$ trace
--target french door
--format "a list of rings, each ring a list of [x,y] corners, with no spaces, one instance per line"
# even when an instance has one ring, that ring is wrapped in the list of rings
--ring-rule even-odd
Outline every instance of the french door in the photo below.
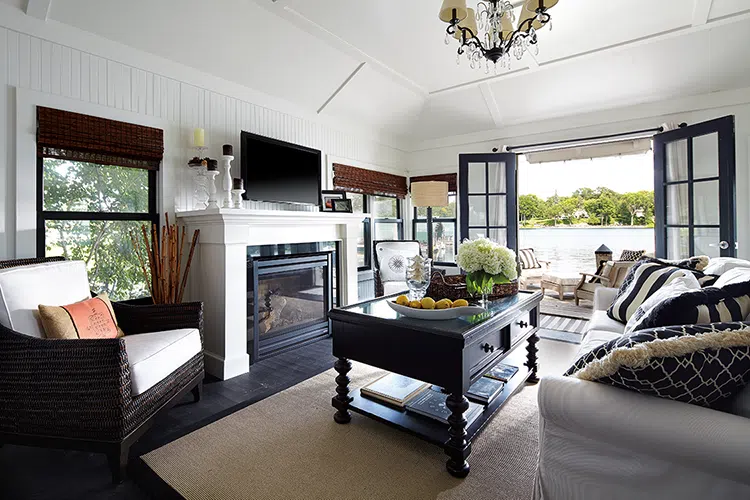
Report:
[[[654,135],[654,166],[656,255],[663,258],[680,259],[695,255],[706,255],[710,257],[736,256],[735,179],[735,157],[734,116],[728,116]]]
[[[517,252],[518,232],[518,216],[516,162],[516,155],[512,153],[497,153],[493,154],[459,154],[459,195],[460,217],[460,240],[484,236]]]

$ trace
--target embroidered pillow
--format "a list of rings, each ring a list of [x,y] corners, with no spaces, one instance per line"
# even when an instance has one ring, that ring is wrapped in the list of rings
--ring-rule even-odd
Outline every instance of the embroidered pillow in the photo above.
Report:
[[[382,281],[386,282],[393,281],[406,281],[406,271],[408,263],[407,258],[415,256],[414,254],[388,249],[382,249],[379,253],[379,270]]]
[[[672,281],[689,273],[690,271],[671,266],[659,261],[650,259],[645,259],[638,262],[631,267],[620,288],[614,301],[606,313],[609,317],[624,324],[628,321],[642,303],[658,290]]]
[[[640,319],[634,330],[674,325],[703,324],[722,322],[743,321],[750,313],[750,282],[742,282],[724,286],[723,288],[709,287],[690,291],[668,298],[657,304]]]
[[[620,255],[619,261],[638,261],[647,252],[644,250],[623,250]]]
[[[750,326],[746,323],[716,323],[707,325],[672,326],[638,331],[610,341],[581,356],[565,374],[579,379],[598,382],[655,396],[708,407],[718,407],[728,398],[735,396],[750,380]]]
[[[522,269],[537,269],[542,267],[537,258],[533,249],[530,248],[526,249],[521,249],[518,253]]]
[[[123,336],[123,332],[118,327],[112,306],[106,293],[102,293],[96,297],[73,304],[62,306],[53,306],[39,305],[39,312],[46,337],[56,339],[78,339],[117,338]]]
[[[628,321],[625,328],[625,333],[643,329],[648,327],[641,326],[649,320],[649,316],[655,308],[659,307],[663,302],[687,292],[701,289],[699,282],[692,274],[686,273],[685,275],[677,278],[654,293],[640,305]],[[677,321],[679,322],[662,324],[652,326],[665,326],[682,324],[685,322]],[[745,317],[737,319],[740,321]]]

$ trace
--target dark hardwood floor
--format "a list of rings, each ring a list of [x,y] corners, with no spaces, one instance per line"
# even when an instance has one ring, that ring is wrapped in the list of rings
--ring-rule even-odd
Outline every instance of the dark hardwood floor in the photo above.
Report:
[[[105,455],[74,451],[56,450],[7,445],[0,448],[0,499],[26,499],[135,499],[162,498],[163,494],[147,469],[137,457],[236,411],[318,374],[332,367],[335,360],[331,354],[331,339],[327,338],[259,362],[251,366],[250,372],[224,382],[210,377],[205,381],[202,401],[193,403],[190,395],[164,417],[156,421],[153,426],[132,449],[129,471],[132,478],[116,486],[112,485]]]

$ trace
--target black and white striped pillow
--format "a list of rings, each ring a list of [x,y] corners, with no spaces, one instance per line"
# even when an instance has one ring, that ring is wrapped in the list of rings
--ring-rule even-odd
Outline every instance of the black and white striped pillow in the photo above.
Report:
[[[677,278],[684,276],[691,271],[667,265],[659,261],[647,259],[639,261],[630,269],[621,286],[613,303],[607,311],[607,315],[611,318],[625,324],[636,311],[641,304],[660,288]]]
[[[533,249],[529,248],[527,249],[521,249],[518,254],[520,259],[522,269],[537,269],[542,267],[536,257]]]
[[[655,306],[640,319],[633,329],[634,331],[664,326],[743,321],[750,315],[750,282],[742,282],[724,286],[723,288],[707,287],[683,293],[666,299]]]

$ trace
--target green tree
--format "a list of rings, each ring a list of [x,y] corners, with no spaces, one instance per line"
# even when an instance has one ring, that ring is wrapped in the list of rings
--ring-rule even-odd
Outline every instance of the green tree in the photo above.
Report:
[[[629,217],[629,224],[633,226],[637,216],[647,220],[649,216],[653,214],[654,201],[653,200],[653,192],[645,191],[640,191],[638,192],[625,193],[620,197],[622,206]]]
[[[602,226],[610,223],[617,213],[617,206],[610,196],[600,196],[600,197],[588,200],[584,204],[584,208],[590,217],[596,217],[600,222]]]
[[[535,194],[525,194],[519,196],[519,214],[521,221],[543,218],[545,215],[545,202]]]

